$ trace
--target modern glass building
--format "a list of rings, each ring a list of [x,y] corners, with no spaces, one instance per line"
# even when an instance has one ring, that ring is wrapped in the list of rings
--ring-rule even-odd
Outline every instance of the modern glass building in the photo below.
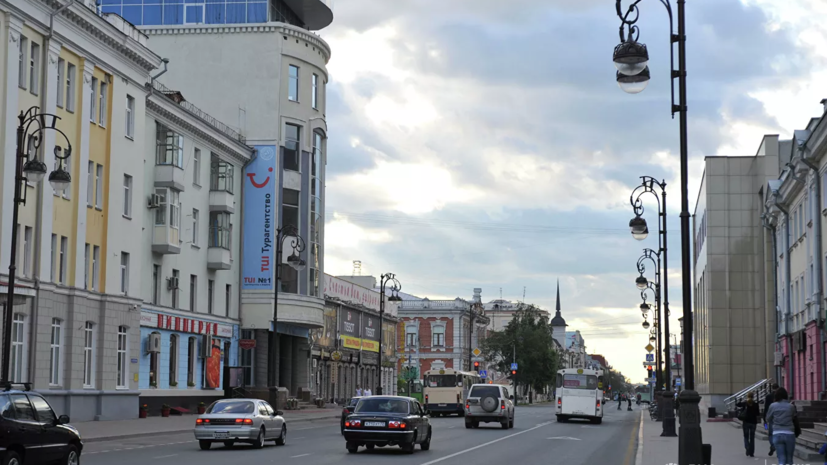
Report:
[[[332,12],[325,2],[304,2],[300,0],[98,0],[98,8],[103,13],[116,13],[135,25],[142,26],[202,24],[234,24],[279,22],[313,30],[332,22]]]

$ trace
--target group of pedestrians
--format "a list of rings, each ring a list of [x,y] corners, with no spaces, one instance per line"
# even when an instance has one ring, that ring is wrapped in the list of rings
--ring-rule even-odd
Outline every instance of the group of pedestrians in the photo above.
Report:
[[[628,411],[632,410],[631,404],[631,400],[632,398],[631,394],[618,394],[617,399],[618,403],[617,410],[621,410],[621,406],[624,401],[628,401]]]
[[[371,396],[372,396],[372,393],[369,387],[362,390],[362,388],[358,386],[357,385],[356,392],[356,397]]]
[[[767,431],[770,444],[769,456],[778,451],[778,465],[787,465],[792,464],[795,447],[795,439],[801,433],[796,408],[790,401],[788,392],[774,383],[764,401],[764,426]],[[761,415],[758,403],[755,401],[753,393],[749,393],[746,400],[735,404],[739,409],[738,419],[742,421],[745,451],[747,456],[754,457],[755,447],[755,434]]]

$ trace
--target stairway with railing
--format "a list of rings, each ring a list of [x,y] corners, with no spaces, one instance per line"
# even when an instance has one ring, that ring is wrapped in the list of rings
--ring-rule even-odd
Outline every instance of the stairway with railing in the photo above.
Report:
[[[728,397],[724,401],[728,413],[737,411],[736,404],[740,402],[745,401],[749,393],[753,393],[754,399],[760,405],[762,405],[767,395],[771,392],[772,380],[770,379],[764,379]]]

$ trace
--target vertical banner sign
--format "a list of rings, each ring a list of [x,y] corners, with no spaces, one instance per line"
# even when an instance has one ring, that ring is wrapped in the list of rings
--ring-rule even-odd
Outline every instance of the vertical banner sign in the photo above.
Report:
[[[276,171],[277,148],[273,146],[255,146],[258,152],[256,158],[247,166],[243,180],[245,205],[244,203],[242,289],[272,290],[273,285],[276,232],[278,224],[278,211],[275,193],[277,184]]]

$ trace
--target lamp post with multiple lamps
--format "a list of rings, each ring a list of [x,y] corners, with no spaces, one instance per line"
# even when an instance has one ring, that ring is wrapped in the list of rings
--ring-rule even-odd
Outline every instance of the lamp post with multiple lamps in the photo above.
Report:
[[[691,346],[693,328],[691,295],[692,287],[688,183],[688,141],[686,73],[686,41],[685,0],[675,0],[677,7],[677,34],[674,33],[674,21],[671,0],[659,0],[668,12],[670,31],[670,49],[671,65],[670,72],[672,95],[671,113],[674,119],[675,112],[679,114],[681,211],[680,215],[681,237],[682,290],[684,329],[687,346],[684,352],[684,387],[680,399],[680,411],[681,419],[679,447],[679,465],[703,463],[705,459],[701,440],[699,403],[701,398],[694,389],[694,369],[693,350]],[[624,11],[623,0],[616,0],[616,12],[621,21],[619,30],[620,42],[614,49],[613,61],[617,70],[616,78],[620,88],[629,93],[638,93],[644,90],[650,80],[648,51],[645,44],[638,42],[639,29],[636,24],[640,15],[638,7],[642,0],[633,0]],[[675,69],[675,46],[677,42],[678,65]],[[675,80],[678,81],[678,100],[676,105]]]
[[[648,313],[652,310],[651,305],[647,303],[646,290],[652,291],[655,308],[652,312],[653,316],[653,322],[651,331],[650,342],[655,344],[656,348],[656,378],[655,391],[661,391],[660,387],[663,383],[662,362],[660,353],[661,347],[660,325],[661,315],[660,285],[657,281],[653,282],[647,280],[643,275],[645,271],[642,262],[644,258],[642,256],[638,263],[638,268],[641,275],[636,281],[636,285],[641,291],[641,297],[643,301],[640,306],[644,321],[643,328],[648,330],[650,326],[647,319]]]
[[[379,364],[378,375],[379,379],[377,385],[377,395],[383,395],[383,388],[381,383],[383,354],[382,350],[383,338],[383,318],[385,311],[385,296],[389,283],[391,294],[387,301],[398,302],[402,300],[398,294],[401,289],[401,285],[393,273],[385,273],[380,276],[380,324],[379,347]]]
[[[12,307],[15,301],[15,290],[17,243],[17,226],[19,219],[19,206],[26,203],[26,194],[25,183],[38,184],[43,180],[47,172],[47,165],[37,157],[47,132],[51,130],[61,135],[65,141],[66,148],[56,144],[54,148],[54,154],[59,166],[49,174],[49,181],[56,194],[62,194],[71,184],[71,175],[65,168],[67,159],[71,156],[72,150],[71,144],[66,134],[55,126],[60,119],[57,115],[39,112],[39,107],[34,106],[19,114],[16,141],[14,192],[12,211],[10,260],[8,282],[8,291],[4,307],[2,372],[0,378],[5,384],[15,381],[10,370],[11,332],[12,324]]]
[[[268,381],[270,388],[270,402],[277,410],[281,407],[278,401],[279,373],[279,347],[278,324],[278,298],[281,285],[281,273],[284,242],[290,237],[293,251],[287,259],[287,265],[297,271],[305,270],[306,262],[299,256],[306,248],[305,242],[295,225],[287,225],[277,230],[275,259],[276,267],[273,314],[273,327],[270,333],[268,365]]]

